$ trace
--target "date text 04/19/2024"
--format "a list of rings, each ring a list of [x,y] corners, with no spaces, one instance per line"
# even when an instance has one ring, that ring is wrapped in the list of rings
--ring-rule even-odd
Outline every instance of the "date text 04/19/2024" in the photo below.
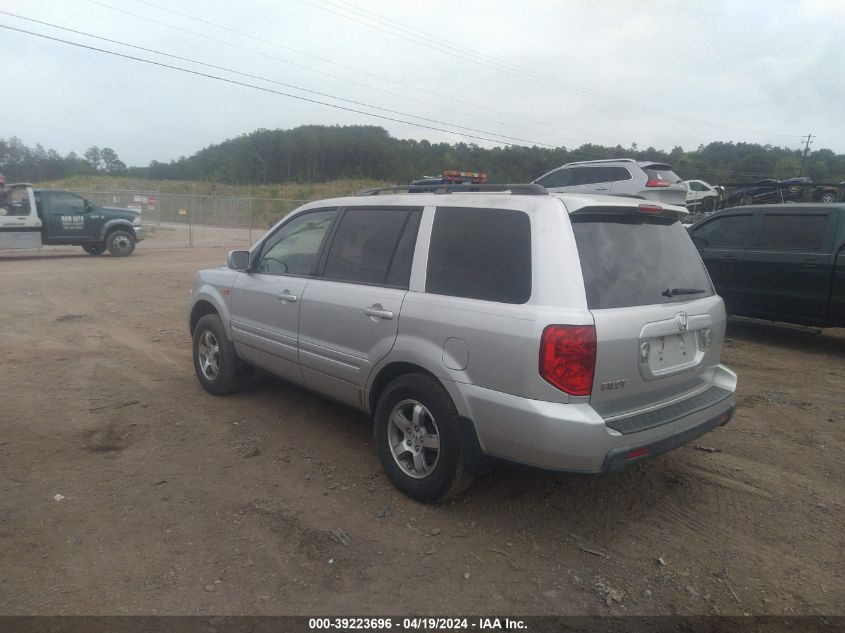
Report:
[[[406,617],[401,619],[386,617],[382,618],[374,617],[349,617],[345,618],[309,618],[308,624],[309,630],[388,630],[392,629],[412,631],[416,630],[431,631],[447,631],[470,630],[514,631],[527,630],[526,624],[523,620],[517,619],[493,617],[470,618],[462,617],[455,618],[439,617]]]

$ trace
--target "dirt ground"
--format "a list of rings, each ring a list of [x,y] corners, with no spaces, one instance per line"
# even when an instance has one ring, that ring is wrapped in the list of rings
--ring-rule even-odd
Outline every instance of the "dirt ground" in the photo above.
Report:
[[[217,399],[202,391],[194,376],[184,310],[194,271],[223,262],[226,248],[169,249],[148,240],[129,258],[92,257],[70,248],[0,257],[0,614],[843,614],[844,597],[845,330],[829,330],[816,336],[788,329],[730,323],[724,360],[740,374],[739,409],[732,423],[680,449],[605,480],[561,477],[506,466],[481,479],[459,500],[435,507],[420,505],[395,492],[380,469],[366,417],[264,375],[237,395]],[[331,540],[335,527],[349,535],[348,547]]]

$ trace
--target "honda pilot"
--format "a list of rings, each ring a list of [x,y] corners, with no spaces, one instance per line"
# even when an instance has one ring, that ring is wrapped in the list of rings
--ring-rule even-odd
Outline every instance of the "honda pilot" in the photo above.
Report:
[[[194,281],[187,313],[196,374],[203,389],[216,396],[231,393],[256,366],[370,415],[380,463],[395,486],[418,501],[436,502],[459,492],[495,458],[561,472],[606,475],[674,448],[728,422],[735,409],[736,375],[719,362],[725,331],[725,309],[681,220],[688,216],[684,208],[621,197],[549,193],[538,185],[473,185],[474,192],[461,192],[461,185],[415,194],[364,195],[312,202],[287,215],[249,250],[229,253],[228,267],[199,271]]]

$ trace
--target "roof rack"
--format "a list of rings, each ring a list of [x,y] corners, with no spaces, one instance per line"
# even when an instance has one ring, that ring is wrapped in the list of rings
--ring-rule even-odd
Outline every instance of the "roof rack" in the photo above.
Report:
[[[383,192],[399,193],[403,192],[412,193],[422,193],[449,194],[455,192],[509,192],[515,195],[548,195],[546,188],[537,184],[438,184],[434,185],[399,185],[392,187],[366,189],[356,194],[356,196],[371,196],[378,195]]]

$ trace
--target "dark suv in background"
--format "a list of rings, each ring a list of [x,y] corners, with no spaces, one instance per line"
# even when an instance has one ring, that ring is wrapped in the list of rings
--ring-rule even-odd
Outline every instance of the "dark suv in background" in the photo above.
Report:
[[[845,204],[777,204],[733,208],[719,212],[691,226],[689,232],[707,268],[718,293],[723,297],[729,314],[821,327],[845,327]]]

